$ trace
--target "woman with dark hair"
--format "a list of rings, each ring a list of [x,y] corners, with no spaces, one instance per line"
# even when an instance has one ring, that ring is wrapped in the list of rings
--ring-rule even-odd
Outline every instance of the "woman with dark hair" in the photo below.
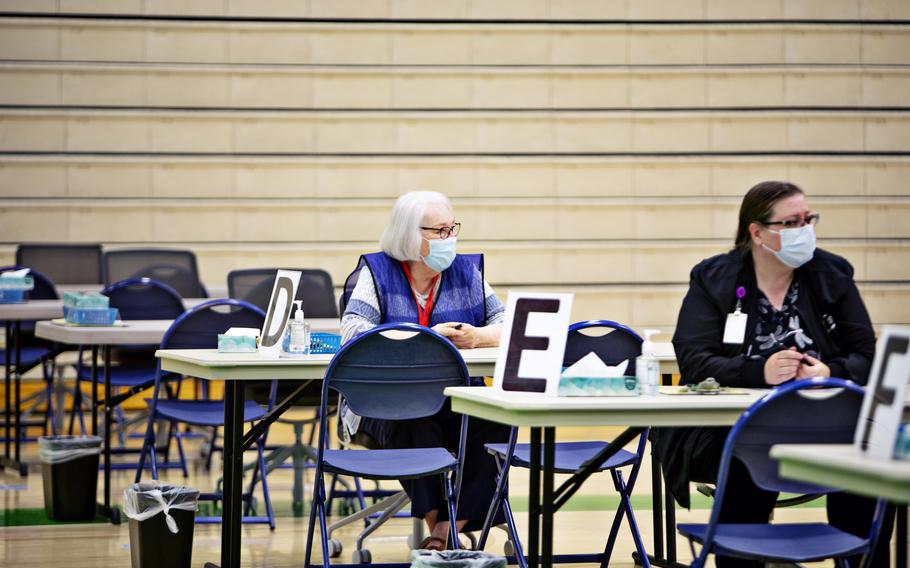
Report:
[[[846,259],[816,247],[815,228],[820,216],[809,209],[802,189],[789,182],[767,181],[752,187],[742,200],[734,250],[702,261],[691,270],[689,290],[683,301],[673,341],[683,383],[695,383],[711,376],[724,386],[766,388],[802,378],[834,376],[866,384],[876,344],[871,321],[853,279],[853,268]],[[728,428],[665,428],[656,433],[656,445],[668,485],[681,506],[689,507],[688,483],[692,481],[715,483]],[[762,523],[768,521],[778,495],[755,486],[744,465],[733,459],[720,523]],[[866,537],[876,502],[838,492],[827,497],[828,521],[843,530]],[[873,566],[889,566],[889,538],[880,538]],[[717,557],[717,566],[761,566],[745,560]],[[887,515],[882,535],[890,535],[891,515]]]

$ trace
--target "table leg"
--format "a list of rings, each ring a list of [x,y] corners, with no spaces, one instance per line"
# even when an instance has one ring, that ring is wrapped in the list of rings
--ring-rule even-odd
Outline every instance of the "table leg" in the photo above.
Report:
[[[92,346],[92,351],[91,356],[92,360],[91,365],[91,427],[92,435],[98,436],[98,418],[97,413],[98,399],[97,395],[98,375],[98,346]]]
[[[907,544],[908,534],[908,509],[907,505],[900,505],[896,507],[896,529],[895,548],[896,568],[907,568],[908,562],[908,548]]]
[[[554,477],[555,455],[555,427],[546,427],[544,431],[543,453],[542,508],[541,553],[541,565],[545,567],[552,566],[553,562],[554,511]]]
[[[664,558],[664,551],[663,530],[664,532],[662,495],[663,493],[662,474],[655,447],[652,443],[651,447],[652,491],[652,496],[653,554],[654,558]]]
[[[111,398],[112,394],[111,377],[111,365],[110,361],[111,353],[111,346],[106,344],[103,348],[104,370],[104,498],[104,510],[109,512],[110,508],[111,462],[111,441],[112,419],[112,409]]]
[[[244,392],[243,381],[225,381],[224,413],[223,495],[221,568],[240,568],[240,558],[241,516],[242,508],[241,500],[242,484],[242,455]]]
[[[11,387],[11,375],[12,371],[11,356],[11,350],[13,346],[12,331],[12,321],[5,321],[5,400],[4,427],[5,432],[4,453],[5,462],[11,459],[11,419],[12,411],[11,406],[12,396]]]
[[[15,374],[14,378],[15,390],[13,405],[14,419],[14,460],[16,464],[19,464],[20,474],[25,475],[28,470],[21,464],[21,440],[23,435],[21,423],[21,321],[16,320],[14,324],[14,332],[13,332],[15,348],[14,347],[15,355],[14,363],[15,369]],[[6,356],[9,357],[9,351]]]
[[[675,501],[668,485],[665,485],[665,492],[664,497],[665,501],[666,529],[666,559],[669,565],[673,566],[676,562],[676,529],[675,506]]]
[[[539,537],[540,523],[540,500],[541,430],[535,427],[530,430],[530,458],[529,471],[530,475],[529,488],[529,509],[528,548],[528,568],[537,568],[539,559],[540,544]]]

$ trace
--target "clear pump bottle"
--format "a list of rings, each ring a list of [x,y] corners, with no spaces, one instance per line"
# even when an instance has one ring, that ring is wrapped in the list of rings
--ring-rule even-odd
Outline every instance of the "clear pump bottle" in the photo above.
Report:
[[[296,311],[293,319],[288,324],[289,341],[287,352],[298,355],[308,354],[310,349],[310,342],[309,323],[304,321],[304,314],[302,306],[302,301],[297,300],[293,302],[296,306]]]
[[[642,344],[642,353],[636,360],[636,374],[640,391],[643,395],[650,396],[655,396],[659,393],[660,377],[660,367],[659,362],[654,353],[654,345],[652,340],[652,336],[659,334],[660,330],[650,329],[644,329],[645,338]]]

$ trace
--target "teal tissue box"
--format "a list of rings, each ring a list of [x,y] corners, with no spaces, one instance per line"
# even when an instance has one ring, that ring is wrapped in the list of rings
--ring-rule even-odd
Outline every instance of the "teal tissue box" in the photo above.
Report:
[[[9,290],[30,290],[34,289],[34,277],[26,275],[28,276],[0,276],[0,289]]]
[[[64,306],[68,308],[109,308],[109,297],[96,292],[90,293],[64,292]]]
[[[558,396],[635,396],[639,395],[637,378],[633,376],[613,377],[586,377],[564,376],[559,379]]]
[[[218,344],[217,351],[223,353],[253,353],[257,352],[256,336],[218,334]]]

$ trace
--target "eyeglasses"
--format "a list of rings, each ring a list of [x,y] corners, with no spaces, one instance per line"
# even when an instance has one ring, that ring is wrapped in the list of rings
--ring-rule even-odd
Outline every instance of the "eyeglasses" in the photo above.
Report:
[[[775,221],[761,222],[761,224],[767,226],[778,225],[785,229],[802,227],[806,225],[817,225],[820,219],[820,214],[816,213],[799,219],[791,219],[780,221]]]
[[[460,231],[461,224],[456,222],[451,226],[439,228],[431,227],[419,227],[423,230],[434,232],[437,234],[440,239],[444,240],[452,236],[457,236]]]

